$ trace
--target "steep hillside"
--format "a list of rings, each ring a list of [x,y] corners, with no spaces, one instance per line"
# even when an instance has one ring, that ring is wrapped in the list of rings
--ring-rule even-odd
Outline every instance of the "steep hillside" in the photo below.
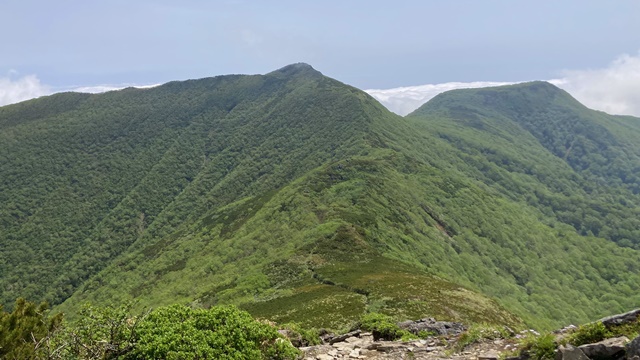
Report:
[[[161,238],[174,232],[176,226],[208,209],[215,209],[253,195],[263,194],[280,187],[309,170],[329,160],[358,150],[356,129],[367,127],[368,120],[358,111],[363,96],[304,65],[294,65],[264,76],[227,76],[193,81],[169,83],[151,90],[130,89],[98,95],[61,94],[0,109],[0,170],[3,174],[0,192],[0,237],[4,250],[1,263],[3,304],[18,296],[49,299],[57,303],[67,298],[86,279],[99,271],[136,241]],[[333,103],[340,111],[326,106]]]
[[[205,305],[222,302],[244,303],[302,292],[321,303],[327,298],[348,299],[354,303],[330,326],[337,326],[358,318],[368,304],[367,291],[353,290],[351,285],[329,286],[303,263],[299,279],[282,280],[274,274],[296,254],[307,257],[304,250],[320,239],[339,242],[344,231],[354,226],[349,220],[333,219],[288,204],[294,181],[313,169],[371,151],[373,122],[388,122],[391,115],[365,93],[325,77],[305,64],[295,64],[263,76],[227,76],[168,84],[149,90],[130,89],[98,95],[62,94],[0,108],[0,168],[2,172],[0,245],[5,249],[0,256],[2,301],[8,307],[17,296],[49,300],[72,315],[85,300],[106,304],[138,298],[140,306],[196,301]],[[439,293],[463,294],[472,292],[387,259],[391,265],[385,278],[400,274],[417,283],[432,283],[433,291],[399,295],[406,302],[410,298],[430,300]],[[445,302],[429,311],[457,318],[480,317],[513,318],[492,301],[477,295],[450,309]],[[381,254],[372,248],[365,262],[381,259]],[[279,291],[279,281],[292,281],[297,285]],[[414,306],[421,316],[427,305]],[[386,289],[377,296],[384,299],[387,294]],[[326,318],[325,313],[316,313],[318,319]],[[362,256],[356,251],[353,261]]]
[[[17,296],[52,300],[59,310],[74,313],[83,302],[114,303],[135,299],[139,307],[183,303],[199,306],[234,302],[258,316],[316,326],[343,327],[366,311],[378,311],[405,318],[431,316],[443,319],[518,325],[520,317],[532,326],[547,327],[587,320],[636,306],[640,299],[640,253],[634,248],[638,240],[637,147],[633,142],[639,119],[613,117],[586,109],[555,87],[543,83],[441,94],[406,119],[392,114],[363,92],[323,76],[306,64],[295,64],[265,75],[220,77],[167,84],[150,90],[129,89],[100,95],[62,94],[0,108],[0,246],[0,281],[3,304],[10,304]],[[482,90],[497,93],[495,101],[486,100]],[[592,160],[594,148],[609,162]],[[611,133],[601,139],[601,127]]]
[[[512,190],[513,196],[531,192],[530,204],[552,213],[562,222],[572,225],[583,235],[595,235],[609,239],[623,246],[640,248],[640,197],[640,144],[636,141],[640,131],[640,120],[636,118],[613,116],[587,109],[565,92],[543,81],[512,86],[448,92],[437,97],[409,116],[430,119],[428,126],[431,132],[454,143],[468,155],[479,155],[511,173],[530,175],[547,187],[548,193],[533,188]]]

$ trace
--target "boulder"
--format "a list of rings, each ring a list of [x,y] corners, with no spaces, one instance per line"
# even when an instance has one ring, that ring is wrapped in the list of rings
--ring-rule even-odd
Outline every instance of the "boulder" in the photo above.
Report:
[[[351,332],[344,334],[331,337],[326,340],[324,340],[330,344],[332,344],[344,341],[349,338],[354,337],[359,337],[361,330],[356,330]]]
[[[621,337],[611,338],[595,343],[582,345],[578,347],[587,357],[593,360],[610,360],[623,359],[625,356],[626,350],[625,352],[626,345],[629,341],[628,337],[622,336]]]
[[[589,360],[589,358],[584,354],[582,350],[573,346],[569,344],[565,346],[560,345],[557,350],[555,360]]]
[[[405,321],[397,324],[400,328],[417,335],[420,331],[432,332],[438,335],[457,335],[465,331],[465,327],[462,323],[438,321],[432,318],[426,318],[415,321]]]
[[[320,355],[326,354],[335,349],[328,345],[315,345],[317,346],[303,347],[299,349],[303,352],[305,358],[315,358]]]
[[[608,328],[612,326],[626,324],[637,320],[640,315],[640,309],[637,309],[624,313],[611,316],[600,319],[599,322],[601,322]]]
[[[629,360],[640,360],[640,335],[626,345],[626,359]]]
[[[501,357],[500,356],[497,352],[493,351],[491,351],[486,353],[478,355],[477,358],[479,360],[497,360]]]

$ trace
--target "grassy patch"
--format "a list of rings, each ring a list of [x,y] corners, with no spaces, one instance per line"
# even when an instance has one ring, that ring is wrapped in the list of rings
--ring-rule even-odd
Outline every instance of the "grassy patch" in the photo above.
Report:
[[[456,352],[462,352],[467,346],[486,340],[506,339],[511,337],[511,335],[504,326],[499,326],[487,324],[476,324],[471,326],[468,330],[461,334],[451,349]]]
[[[547,333],[540,335],[535,335],[530,333],[524,337],[523,337],[519,343],[520,353],[525,352],[530,355],[533,360],[545,360],[554,359],[555,355],[555,351],[558,345],[556,338],[553,334]]]
[[[601,341],[612,336],[611,332],[604,326],[602,322],[595,322],[582,325],[569,336],[568,342],[575,346],[579,346],[585,344],[593,343]]]
[[[290,296],[285,296],[272,300],[241,305],[242,307],[256,317],[269,319],[278,323],[284,323],[295,322],[306,328],[323,328],[336,329],[344,327],[348,323],[356,322],[365,310],[366,300],[364,296],[348,291],[339,287],[320,284],[314,284],[298,288],[296,293]]]
[[[409,332],[398,327],[398,326],[391,316],[379,313],[368,313],[363,316],[360,321],[360,329],[372,332],[375,340],[383,339],[384,340],[391,340],[416,338],[416,336]]]

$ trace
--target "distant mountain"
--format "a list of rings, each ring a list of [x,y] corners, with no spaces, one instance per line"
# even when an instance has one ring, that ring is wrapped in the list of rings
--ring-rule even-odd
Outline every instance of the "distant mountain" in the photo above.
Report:
[[[503,87],[442,93],[404,119],[389,112],[366,93],[326,77],[306,64],[294,64],[265,75],[236,75],[170,83],[151,89],[129,89],[97,95],[65,93],[0,108],[0,280],[2,303],[8,305],[18,296],[52,301],[59,309],[73,314],[83,302],[111,303],[137,299],[139,307],[183,303],[205,306],[232,302],[261,317],[334,328],[346,325],[366,311],[381,311],[400,317],[425,317],[518,325],[520,317],[530,325],[545,327],[587,320],[635,306],[640,301],[638,159],[639,118],[615,117],[586,109],[561,90],[542,82]]]

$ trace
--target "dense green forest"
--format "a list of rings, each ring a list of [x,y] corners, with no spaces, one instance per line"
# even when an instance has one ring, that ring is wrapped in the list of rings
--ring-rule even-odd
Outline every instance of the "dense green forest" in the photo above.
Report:
[[[587,109],[564,92],[548,83],[537,82],[505,87],[454,91],[441,94],[405,118],[394,115],[364,92],[326,77],[305,64],[294,64],[265,75],[234,75],[165,84],[153,89],[128,89],[96,95],[63,93],[0,108],[0,273],[1,301],[9,310],[17,297],[49,301],[73,319],[83,303],[118,304],[135,299],[139,308],[182,303],[198,308],[232,303],[258,316],[281,322],[296,321],[305,325],[338,328],[372,311],[408,318],[422,317],[508,324],[524,323],[543,328],[582,322],[637,306],[640,301],[640,144],[640,118],[613,116]]]

